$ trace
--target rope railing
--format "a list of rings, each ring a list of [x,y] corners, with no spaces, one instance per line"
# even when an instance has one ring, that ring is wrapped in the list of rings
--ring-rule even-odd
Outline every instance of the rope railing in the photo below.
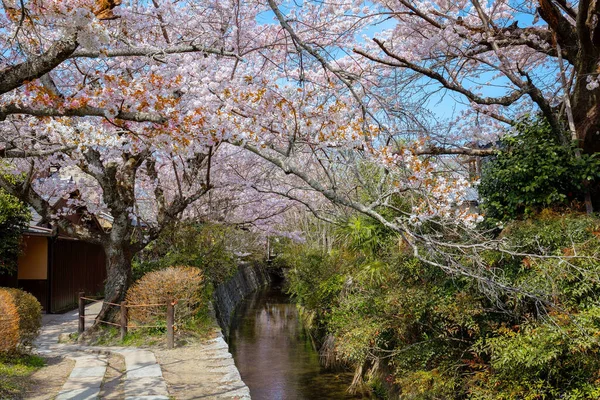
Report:
[[[105,301],[97,298],[86,297],[84,292],[78,292],[79,306],[79,322],[78,331],[82,334],[85,330],[85,301],[97,302],[101,301],[105,304],[120,308],[120,319],[119,323],[97,319],[96,322],[119,327],[121,340],[123,342],[129,329],[166,328],[167,336],[167,348],[174,348],[174,331],[175,327],[174,318],[175,311],[174,309],[176,302],[175,300],[166,303],[148,304],[128,304],[125,300],[119,304]],[[128,308],[153,307],[161,307],[166,305],[166,326],[130,325],[128,315]]]
[[[152,307],[163,306],[167,306],[167,303],[159,303],[157,304],[127,304],[126,306],[127,308],[144,307]]]

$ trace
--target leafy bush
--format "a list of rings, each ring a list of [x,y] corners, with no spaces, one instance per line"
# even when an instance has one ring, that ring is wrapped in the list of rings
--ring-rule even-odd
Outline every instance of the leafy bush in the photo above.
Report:
[[[144,325],[151,325],[156,322],[164,321],[166,315],[166,303],[173,300],[177,301],[175,309],[175,322],[179,325],[184,325],[186,321],[196,315],[201,309],[204,304],[203,289],[204,278],[202,273],[198,268],[180,266],[171,267],[147,273],[128,290],[126,300],[130,305],[157,304],[165,304],[148,307],[129,307],[129,317],[132,322]]]
[[[22,290],[12,288],[7,289],[12,296],[18,311],[19,317],[19,333],[20,343],[23,345],[31,345],[39,333],[41,326],[42,318],[41,314],[42,308],[38,300],[31,294]]]
[[[224,225],[212,224],[180,223],[162,232],[159,238],[146,249],[134,260],[133,271],[135,280],[141,278],[145,273],[174,265],[186,265],[201,268],[207,281],[217,284],[232,276],[237,270],[239,254],[253,255],[258,252],[255,236],[247,232]]]
[[[34,339],[38,336],[41,325],[41,306],[37,299],[31,294],[18,289],[10,288],[0,288],[0,302],[1,318],[3,322],[0,326],[0,350],[7,351],[14,350],[19,345],[31,345]]]
[[[340,231],[333,251],[327,252],[310,243],[288,246],[277,262],[287,267],[288,289],[303,308],[303,315],[310,315],[314,334],[324,342],[323,350],[356,370],[355,384],[385,382],[391,385],[399,398],[424,400],[433,399],[507,400],[534,399],[600,399],[600,297],[600,218],[575,213],[562,215],[554,211],[545,210],[533,218],[509,223],[501,235],[514,255],[492,251],[482,255],[487,267],[495,271],[507,286],[519,289],[514,291],[499,291],[491,298],[472,280],[449,275],[414,258],[399,245],[394,233],[372,230],[371,221],[362,217],[354,218]],[[526,256],[521,254],[540,255],[544,257]]]
[[[516,134],[508,135],[501,139],[501,150],[498,155],[484,163],[479,190],[486,217],[493,222],[514,219],[522,215],[529,216],[543,208],[555,205],[564,205],[574,200],[583,198],[586,184],[600,177],[600,159],[595,155],[586,155],[576,156],[575,144],[565,145],[552,131],[548,123],[542,120],[524,120],[516,128]]]
[[[0,189],[0,273],[13,272],[15,271],[20,250],[21,239],[23,230],[27,228],[27,225],[31,217],[29,210],[26,205],[13,196],[7,194],[4,190]]]
[[[383,382],[391,383],[406,399],[452,398],[460,392],[456,388],[459,374],[451,366],[468,348],[468,342],[464,337],[478,333],[481,310],[478,297],[464,292],[464,285],[459,278],[451,281],[448,276],[403,253],[396,235],[368,218],[358,216],[350,218],[337,232],[335,250],[324,252],[309,244],[289,246],[276,262],[287,266],[288,290],[306,310],[305,314],[313,316],[313,333],[323,341],[322,355],[325,360],[336,359],[338,364],[349,365],[355,369],[355,377],[351,391],[362,391]],[[416,379],[423,382],[415,386]]]
[[[480,342],[480,353],[488,356],[493,373],[488,376],[491,382],[473,382],[473,393],[479,393],[473,398],[504,398],[511,399],[532,398],[568,398],[597,399],[600,394],[600,388],[595,381],[600,365],[600,359],[591,355],[598,351],[600,345],[597,334],[599,327],[600,308],[595,308],[571,315],[553,313],[547,321],[540,320],[523,323],[519,328],[503,327],[497,330],[497,335]],[[510,396],[509,393],[519,394]],[[577,393],[583,395],[578,398]]]

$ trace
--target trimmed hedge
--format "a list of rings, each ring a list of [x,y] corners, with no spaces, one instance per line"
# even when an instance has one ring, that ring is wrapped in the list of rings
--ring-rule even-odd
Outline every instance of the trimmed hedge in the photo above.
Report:
[[[38,336],[41,325],[41,305],[34,296],[29,293],[19,289],[9,288],[0,288],[0,352],[8,352],[16,350],[17,347],[31,345],[34,339]]]
[[[193,317],[201,308],[203,304],[203,291],[204,277],[200,269],[193,267],[177,266],[179,267],[171,267],[147,273],[130,288],[126,296],[126,300],[130,305],[155,304],[164,304],[175,299],[177,303],[175,309],[175,323],[182,326],[188,318]],[[153,306],[149,307],[133,307],[128,310],[130,321],[143,325],[150,325],[157,321],[164,321],[166,317],[166,306]]]
[[[19,333],[19,317],[17,308],[11,295],[7,290],[0,288],[0,352],[6,352],[14,350],[17,346],[19,341],[18,331]]]

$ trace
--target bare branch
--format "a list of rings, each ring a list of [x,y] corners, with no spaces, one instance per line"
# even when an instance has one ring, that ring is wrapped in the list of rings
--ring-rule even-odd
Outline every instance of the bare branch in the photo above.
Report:
[[[476,94],[457,84],[450,82],[441,74],[428,68],[423,67],[393,53],[386,47],[384,42],[376,38],[372,40],[389,56],[397,62],[387,60],[373,56],[359,49],[354,49],[354,52],[376,62],[395,67],[404,68],[408,68],[435,80],[448,89],[455,91],[464,95],[470,100],[478,104],[485,105],[502,105],[507,106],[513,104],[523,96],[526,92],[523,90],[518,90],[514,91],[508,95],[494,98],[490,97],[483,97]]]

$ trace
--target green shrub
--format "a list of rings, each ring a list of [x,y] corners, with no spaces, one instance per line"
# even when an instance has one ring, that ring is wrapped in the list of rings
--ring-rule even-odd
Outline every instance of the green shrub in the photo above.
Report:
[[[484,163],[479,191],[486,216],[491,222],[511,220],[524,215],[529,216],[543,208],[555,205],[566,205],[574,200],[583,199],[585,184],[600,177],[600,157],[583,154],[577,158],[574,144],[565,145],[562,140],[555,135],[547,122],[537,119],[523,120],[517,127],[515,135],[508,135],[501,139],[501,150],[498,155]]]
[[[134,281],[140,278],[146,273],[174,265],[186,265],[200,268],[203,272],[206,280],[217,285],[232,276],[237,270],[239,256],[235,253],[248,255],[245,259],[254,257],[258,254],[263,255],[263,248],[258,248],[258,243],[255,235],[229,226],[216,224],[200,224],[183,222],[177,224],[162,232],[159,238],[134,259],[133,271]]]
[[[494,272],[496,278],[515,291],[497,289],[495,296],[472,280],[450,275],[413,257],[392,232],[378,231],[365,217],[354,217],[340,230],[332,251],[326,251],[313,243],[289,244],[275,262],[287,269],[288,289],[301,306],[317,338],[324,341],[325,358],[355,368],[355,390],[365,383],[377,387],[377,382],[388,382],[402,399],[426,400],[431,399],[508,400],[533,399],[600,399],[600,270],[600,221],[598,217],[575,213],[563,214],[545,209],[529,219],[509,222],[500,237],[514,254],[490,250],[482,253],[482,268]]]
[[[9,195],[2,189],[0,189],[0,273],[11,273],[15,271],[20,250],[22,234],[23,230],[27,228],[27,225],[31,217],[28,207],[13,196]]]

